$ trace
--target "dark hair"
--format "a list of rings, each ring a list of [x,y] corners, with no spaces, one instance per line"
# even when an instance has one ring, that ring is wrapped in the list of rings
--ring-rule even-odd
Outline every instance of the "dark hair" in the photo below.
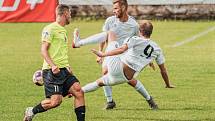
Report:
[[[146,37],[150,37],[152,33],[153,29],[153,26],[151,22],[147,20],[144,20],[140,22],[140,28],[139,29],[141,34]]]
[[[61,4],[57,6],[56,11],[57,15],[61,15],[59,16],[63,15],[63,14],[65,11],[70,9],[69,6]]]
[[[128,3],[127,0],[113,0],[113,4],[120,3],[120,4],[125,6],[127,8],[128,7]]]

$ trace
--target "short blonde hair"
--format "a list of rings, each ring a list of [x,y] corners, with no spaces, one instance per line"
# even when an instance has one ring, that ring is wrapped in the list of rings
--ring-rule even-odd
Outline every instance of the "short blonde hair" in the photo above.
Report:
[[[113,4],[120,3],[120,4],[125,6],[127,8],[128,7],[128,3],[127,0],[113,0]]]
[[[153,29],[153,27],[152,23],[148,20],[143,20],[139,22],[139,29],[141,34],[146,37],[150,37],[152,33]]]

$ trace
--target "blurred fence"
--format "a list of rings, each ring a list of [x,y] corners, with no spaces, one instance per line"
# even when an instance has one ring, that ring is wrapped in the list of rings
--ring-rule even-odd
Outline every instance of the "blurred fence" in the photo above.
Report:
[[[129,5],[128,12],[131,15],[138,19],[180,19],[184,20],[189,19],[195,20],[204,19],[209,19],[214,20],[215,18],[215,0],[128,0]],[[59,0],[60,5],[61,4],[66,4],[71,6],[72,14],[75,16],[86,18],[105,18],[113,14],[112,11],[112,0]]]
[[[187,4],[215,4],[215,0],[127,0],[130,6],[131,5],[170,5]],[[63,4],[76,5],[112,5],[112,0],[60,0],[59,2]]]
[[[215,0],[127,0],[130,6],[131,5],[173,5],[184,4],[182,5],[189,4],[215,4]],[[76,5],[112,5],[112,0],[59,0],[59,2],[63,4]]]

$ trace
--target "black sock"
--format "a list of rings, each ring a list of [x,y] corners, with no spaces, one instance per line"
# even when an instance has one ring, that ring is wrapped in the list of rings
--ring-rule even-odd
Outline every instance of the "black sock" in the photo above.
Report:
[[[75,112],[77,117],[77,121],[85,121],[85,106],[81,106],[77,108],[76,107]]]
[[[47,111],[48,110],[46,110],[42,107],[41,103],[39,104],[33,108],[32,112],[35,114]]]

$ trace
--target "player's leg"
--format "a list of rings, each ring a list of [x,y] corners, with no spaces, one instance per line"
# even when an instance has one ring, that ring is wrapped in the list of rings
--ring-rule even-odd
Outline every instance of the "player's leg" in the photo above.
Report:
[[[129,80],[128,84],[135,88],[146,100],[149,100],[150,98],[150,96],[148,92],[145,88],[143,84],[138,80],[132,79],[133,80]]]
[[[69,90],[69,93],[73,94],[74,100],[75,114],[76,112],[77,121],[85,121],[85,111],[86,113],[85,104],[84,94],[83,91],[82,92],[81,87],[79,83],[77,82],[75,82],[71,87]]]
[[[45,94],[47,99],[44,100],[40,103],[34,107],[30,107],[26,108],[24,119],[24,121],[31,121],[35,114],[36,115],[37,113],[41,113],[46,111],[52,108],[54,108],[60,105],[62,101],[62,95],[63,87],[61,85],[55,84],[53,83],[60,81],[54,76],[50,69],[48,70],[43,70],[43,78],[44,82]],[[53,82],[52,84],[49,83],[50,81]],[[60,72],[58,76],[61,76]]]
[[[85,111],[86,113],[85,104],[84,94],[83,91],[82,92],[80,84],[78,80],[75,76],[74,76],[70,70],[66,69],[65,72],[66,77],[66,81],[63,84],[64,87],[63,92],[63,96],[67,96],[68,94],[72,94],[74,98],[74,104],[75,110],[74,110],[76,114],[77,120],[78,121],[85,121]]]
[[[152,97],[153,96],[150,96],[148,92],[145,88],[143,84],[138,80],[134,79],[130,80],[129,80],[128,84],[135,88],[137,92],[141,94],[147,101],[149,105],[152,109],[158,109],[158,107],[156,103],[154,101]]]
[[[26,108],[25,115],[23,120],[26,121],[31,121],[33,118],[37,113],[41,113],[53,108],[54,108],[60,105],[62,101],[62,95],[60,94],[54,94],[53,91],[48,93],[52,96],[45,96],[48,98],[46,99],[44,100],[40,103],[34,107],[30,107]],[[52,90],[51,88],[48,89]],[[56,87],[55,89],[57,89]],[[47,97],[51,97],[49,98]],[[46,93],[47,95],[47,92]]]
[[[90,44],[101,43],[107,40],[107,34],[108,36],[107,32],[102,32],[91,36],[84,39],[80,39],[79,31],[77,28],[74,30],[73,37],[73,48],[78,48],[78,47]]]
[[[82,89],[85,93],[94,91],[98,89],[98,88],[102,86],[106,87],[106,88],[103,89],[107,89],[107,87],[108,87],[111,88],[111,86],[103,86],[105,85],[104,82],[108,82],[109,80],[108,76],[106,75],[103,76],[103,77],[93,82],[88,84],[83,87],[82,88]],[[107,106],[106,104],[105,109],[111,109],[115,107],[116,106],[114,101],[113,103],[113,100],[109,102],[107,102]],[[105,96],[107,96],[106,94]]]
[[[112,97],[112,87],[110,86],[103,86],[104,95],[105,95],[107,101],[105,106],[104,109],[112,109],[116,107],[116,104]],[[102,74],[104,75],[108,73],[106,72],[108,72],[107,67],[104,66],[102,70]]]
[[[23,121],[31,121],[33,118],[37,113],[41,113],[53,108],[54,108],[60,105],[62,101],[62,96],[60,95],[52,95],[50,99],[46,99],[44,100],[40,103],[34,107],[30,107],[26,108],[24,120],[23,118]]]
[[[98,89],[99,87],[104,86],[104,81],[109,81],[109,77],[108,79],[107,75],[105,75],[95,81],[91,83],[87,84],[86,85],[82,87],[83,92],[86,93],[94,91]]]
[[[112,87],[110,86],[104,86],[103,88],[104,94],[106,98],[107,102],[104,108],[105,109],[112,109],[116,107],[116,104],[114,100],[113,101],[112,92]],[[116,40],[116,34],[114,32],[110,31],[108,33],[108,40],[109,44],[111,43],[111,42]],[[102,72],[104,76],[108,71],[107,68],[107,62],[105,62],[109,60],[108,59],[104,60],[104,62]],[[108,45],[107,49],[105,50],[108,51],[115,49],[117,47],[113,47],[110,45]]]

